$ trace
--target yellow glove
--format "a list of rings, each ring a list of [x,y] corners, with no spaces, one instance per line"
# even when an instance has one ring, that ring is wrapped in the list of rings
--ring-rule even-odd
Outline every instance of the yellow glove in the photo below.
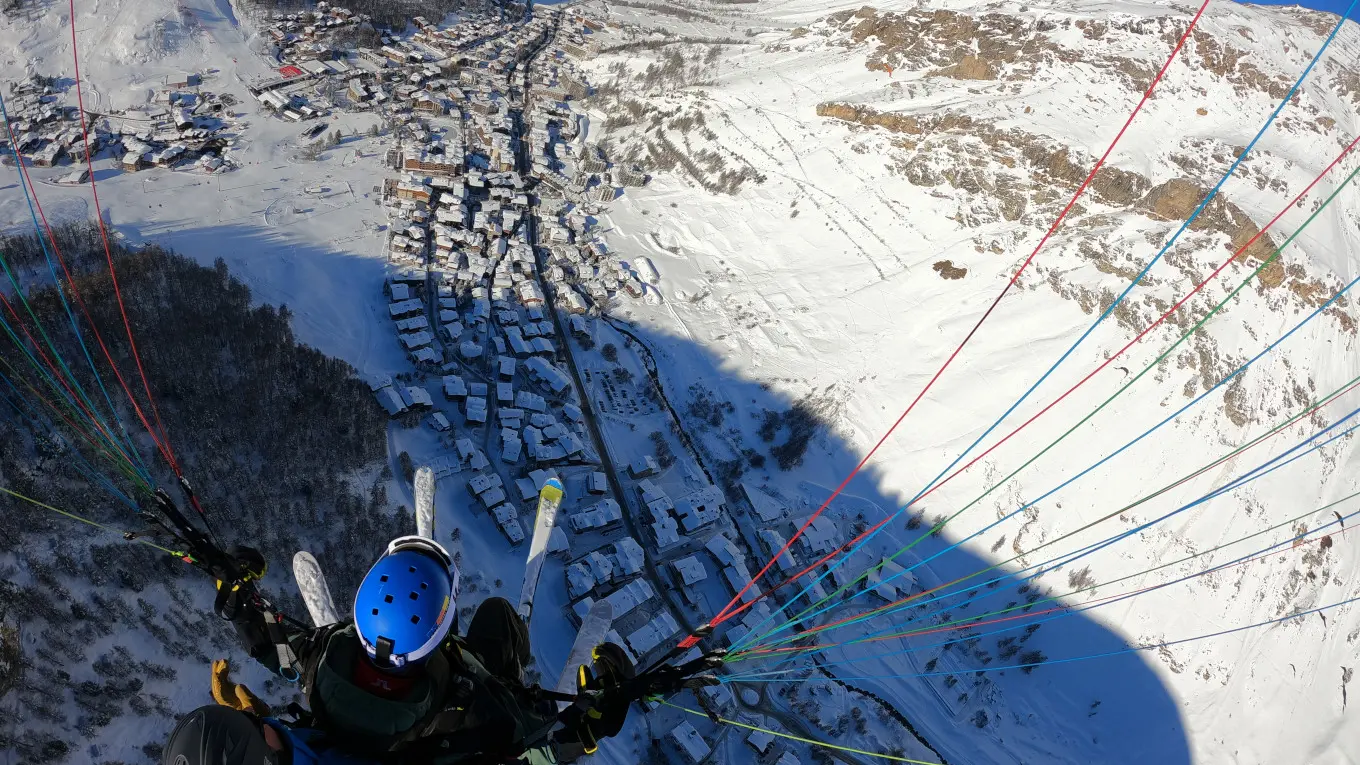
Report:
[[[228,662],[222,658],[212,662],[211,690],[212,696],[217,704],[241,711],[253,713],[258,716],[269,716],[270,706],[261,700],[245,685],[232,683]]]

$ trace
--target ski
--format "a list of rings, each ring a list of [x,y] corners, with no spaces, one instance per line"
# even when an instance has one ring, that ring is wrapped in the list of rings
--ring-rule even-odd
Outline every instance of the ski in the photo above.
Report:
[[[417,534],[428,539],[434,540],[434,491],[435,481],[432,469],[428,467],[421,467],[416,472],[414,477],[415,507]]]
[[[540,489],[533,532],[525,569],[524,581],[518,608],[518,612],[527,624],[531,616],[534,597],[546,555],[548,544],[565,491],[563,484],[557,478],[549,478]]]
[[[579,666],[592,664],[592,652],[595,647],[604,642],[612,624],[612,607],[608,601],[602,599],[594,602],[583,621],[574,640],[557,686],[558,691],[565,694],[577,694]],[[565,707],[568,703],[560,701],[560,706]]]
[[[309,551],[300,551],[295,554],[293,561],[293,570],[298,587],[315,626],[321,627],[341,621],[323,572],[316,558]]]

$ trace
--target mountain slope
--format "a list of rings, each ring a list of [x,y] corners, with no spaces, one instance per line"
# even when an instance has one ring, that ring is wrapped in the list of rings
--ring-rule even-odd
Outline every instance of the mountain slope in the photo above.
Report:
[[[657,302],[624,308],[645,327],[713,349],[739,373],[794,399],[832,387],[833,432],[859,447],[832,466],[809,458],[796,472],[748,471],[791,496],[807,495],[809,482],[833,488],[938,369],[1032,248],[1131,110],[1195,11],[1188,4],[944,3],[867,8],[807,2],[655,5],[611,2],[600,55],[588,63],[597,87],[590,140],[655,172],[653,184],[616,202],[604,220],[620,259],[646,255],[662,274]],[[873,460],[881,491],[904,502],[924,487],[1055,362],[1150,260],[1252,137],[1324,39],[1336,17],[1307,11],[1212,4],[1190,41],[1085,198],[970,345]],[[1175,699],[1196,762],[1341,761],[1357,742],[1343,725],[1342,677],[1359,623],[1349,607],[1284,625],[1166,649],[1148,656]],[[1217,316],[1088,424],[948,525],[950,540],[969,535],[1077,474],[1190,401],[1275,340],[1356,275],[1357,191],[1349,189]],[[982,447],[1011,431],[1131,340],[1276,214],[1360,132],[1355,110],[1360,29],[1349,23],[1299,93],[1201,218],[1118,309]],[[1356,375],[1354,301],[1345,297],[1238,379],[1102,468],[964,546],[980,559],[997,560],[1079,528],[1242,443]],[[960,761],[1124,761],[1157,745],[1111,712],[1109,679],[1095,662],[999,679],[987,703],[942,704],[916,680],[878,682],[941,751]],[[1188,637],[1355,597],[1356,560],[1343,536],[1325,550],[1318,543],[1090,613],[1132,644]],[[1352,492],[1350,438],[1082,561],[1096,582],[1109,581],[1278,523]],[[1360,161],[1351,156],[1237,262],[1160,328],[1032,426],[924,502],[930,521],[953,514],[1056,438],[1171,345],[1284,241]],[[1356,406],[1351,395],[1272,442],[1122,516],[1028,560],[1081,547],[1177,508],[1311,434]],[[1092,695],[1062,708],[1023,710],[1045,674],[1084,676]],[[1056,622],[1036,637],[1049,659],[1092,652]],[[1070,599],[1073,603],[1174,578],[1207,566],[1203,559]],[[945,555],[929,566],[942,582],[971,570]],[[761,413],[733,398],[751,444]],[[716,189],[722,169],[747,173],[734,195]],[[678,389],[693,363],[681,349],[668,366]],[[1039,579],[1044,591],[1070,591],[1065,570]],[[923,671],[900,658],[871,666],[884,673]],[[1211,556],[1219,564],[1255,548],[1244,544]],[[981,730],[965,723],[979,709],[993,717]],[[1333,519],[1321,512],[1303,522],[1309,529]]]

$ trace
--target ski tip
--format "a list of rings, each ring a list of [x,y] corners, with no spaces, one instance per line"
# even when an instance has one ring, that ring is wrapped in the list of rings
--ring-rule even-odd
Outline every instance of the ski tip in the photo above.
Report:
[[[544,489],[551,487],[556,489],[558,491],[565,493],[565,488],[561,481],[555,477],[549,477],[544,484]]]

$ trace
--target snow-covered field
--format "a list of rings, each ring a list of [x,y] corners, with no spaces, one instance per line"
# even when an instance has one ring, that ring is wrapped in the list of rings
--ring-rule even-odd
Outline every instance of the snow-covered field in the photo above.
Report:
[[[734,407],[723,425],[699,436],[712,456],[737,457],[734,443],[768,447],[757,434],[764,411],[813,400],[831,425],[797,469],[781,471],[769,460],[742,479],[785,499],[795,517],[807,517],[887,430],[964,337],[1044,231],[1075,185],[1055,180],[1020,152],[1006,165],[980,128],[963,130],[979,164],[967,165],[941,134],[893,132],[817,114],[827,102],[924,119],[963,114],[992,131],[1016,131],[1036,146],[1069,146],[1082,170],[1102,152],[1137,101],[1145,82],[1109,63],[1126,60],[1150,75],[1195,9],[1183,2],[892,3],[880,11],[991,14],[1030,24],[1017,33],[1054,41],[1067,55],[1032,54],[1001,66],[1009,74],[1038,61],[1034,72],[984,81],[938,76],[908,55],[891,72],[866,68],[881,36],[853,40],[854,20],[823,21],[860,5],[801,0],[680,6],[707,18],[683,19],[645,7],[609,3],[609,17],[659,34],[729,40],[701,82],[649,92],[637,87],[636,99],[659,109],[701,113],[731,166],[751,168],[766,180],[713,194],[681,171],[657,173],[646,189],[630,190],[602,217],[612,249],[625,259],[646,255],[660,272],[659,301],[624,301],[617,314],[633,323],[660,363],[668,395],[682,411],[696,383]],[[300,339],[378,378],[408,367],[381,320],[384,220],[374,189],[387,146],[372,138],[352,138],[316,162],[298,159],[300,127],[258,114],[243,81],[269,74],[258,37],[240,24],[227,0],[77,3],[83,74],[91,110],[144,104],[156,83],[179,71],[213,71],[203,87],[235,94],[245,115],[234,152],[241,169],[216,176],[154,169],[124,175],[106,158],[95,166],[104,212],[120,236],[164,244],[208,263],[218,257],[251,286],[258,301],[288,304]],[[1344,678],[1349,678],[1360,619],[1352,605],[1270,627],[1135,655],[973,677],[981,660],[937,648],[832,669],[891,702],[948,762],[1352,763],[1360,732],[1347,724]],[[1180,222],[1100,200],[1086,201],[830,512],[847,540],[859,515],[871,525],[923,490],[1084,333],[1102,309],[1155,254]],[[1357,375],[1354,308],[1350,300],[1312,322],[1252,366],[1228,399],[1221,390],[1090,474],[913,573],[928,589],[1092,523],[1267,430]],[[1032,502],[1152,427],[1299,323],[1320,302],[1357,275],[1360,192],[1348,188],[1282,255],[1287,277],[1278,287],[1251,285],[1198,335],[1072,435],[899,561],[909,566]],[[1321,552],[1316,537],[1258,562],[1046,624],[1030,644],[1054,660],[1225,630],[1360,595],[1360,569],[1350,539]],[[1212,72],[1208,42],[1195,41],[1172,68],[1109,161],[1155,185],[1183,177],[1210,187],[1280,100],[1249,81]],[[1209,549],[1356,491],[1350,438],[1082,560],[1101,583]],[[1360,131],[1355,87],[1360,33],[1353,23],[1342,33],[1223,196],[1263,226]],[[904,513],[855,560],[860,568],[916,539],[932,522],[954,514],[1061,435],[1170,346],[1193,322],[1162,327],[1017,436],[922,502],[927,525],[908,531]],[[1129,297],[1136,310],[1104,321],[972,456],[1046,406],[1116,351],[1229,255],[1228,234],[1194,230]],[[1302,71],[1328,31],[1318,15],[1212,3],[1200,32],[1244,52],[1231,71],[1250,67],[1287,85]],[[1023,560],[1031,565],[1127,530],[1196,499],[1303,440],[1357,406],[1354,393],[1252,450],[1140,506]],[[0,24],[0,64],[6,77],[69,73],[69,21],[60,10]],[[1073,604],[1195,573],[1296,534],[1292,526],[1179,566],[1069,598]],[[517,559],[483,515],[464,538],[463,555],[486,563],[484,581],[516,582]],[[50,219],[83,218],[94,213],[87,190],[43,183],[71,169],[31,169]],[[1351,157],[1271,231],[1277,245],[1358,163]],[[0,169],[0,226],[31,225],[12,168]],[[1196,321],[1250,272],[1239,261],[1182,310]],[[636,48],[595,58],[589,65],[597,86],[617,63],[639,72],[663,54]],[[567,654],[562,631],[535,624],[539,662],[555,668]],[[605,127],[611,114],[592,112],[590,142],[638,140],[639,128]],[[827,653],[825,662],[940,642],[931,636]],[[566,598],[558,562],[544,572],[541,611],[555,613]],[[420,459],[436,450],[433,438],[410,432],[392,447]],[[854,704],[838,691],[803,691],[832,713]],[[1014,582],[973,608],[986,611],[1017,599]],[[372,118],[341,114],[331,127],[362,134]],[[1070,591],[1069,568],[1039,579],[1055,595]],[[458,522],[460,494],[440,498],[441,521]],[[1017,186],[1028,199],[1018,217],[998,210]],[[960,682],[890,675],[957,670]],[[1111,26],[1099,35],[1062,22],[1095,19]],[[723,744],[722,762],[751,755],[731,739]],[[1304,518],[1306,530],[1331,522],[1330,511]],[[184,709],[203,700],[202,687],[176,700]],[[1151,33],[1129,31],[1140,18],[1158,19]]]

